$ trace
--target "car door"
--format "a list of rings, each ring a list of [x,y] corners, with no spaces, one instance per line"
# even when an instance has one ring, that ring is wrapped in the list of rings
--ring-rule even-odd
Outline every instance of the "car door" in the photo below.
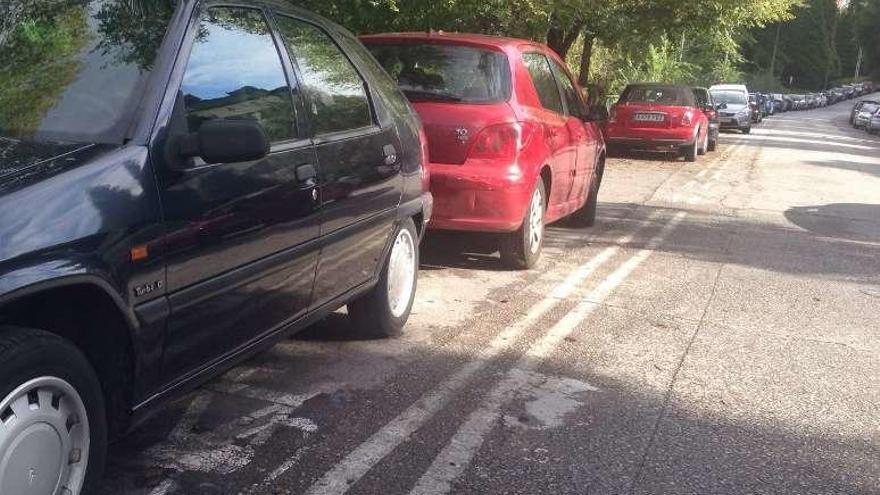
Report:
[[[317,154],[322,210],[321,236],[323,245],[314,290],[313,306],[321,306],[372,279],[377,273],[390,239],[402,193],[403,184],[398,157],[401,151],[399,138],[393,126],[378,126],[367,82],[350,58],[325,29],[314,23],[282,13],[276,13],[276,23],[302,83],[311,133]]]
[[[316,154],[312,142],[301,134],[292,92],[278,47],[263,11],[249,7],[223,7],[204,8],[189,37],[192,47],[182,50],[175,73],[181,74],[169,97],[176,98],[165,130],[172,144],[175,138],[196,132],[205,122],[221,119],[245,119],[259,121],[272,143],[267,157],[253,161],[207,164],[196,157],[182,172],[163,167],[160,183],[166,233],[164,242],[167,255],[167,286],[171,308],[163,370],[166,378],[180,377],[303,315],[309,307],[317,262],[320,219],[319,191],[315,176]],[[170,152],[168,144],[153,154],[158,161]]]
[[[556,219],[566,213],[566,205],[571,189],[573,176],[577,157],[577,142],[570,129],[558,82],[553,74],[549,60],[543,53],[531,51],[523,53],[523,60],[536,90],[542,107],[539,115],[544,126],[545,140],[550,151],[549,161],[552,175],[552,184],[549,199],[548,215]]]
[[[571,187],[567,200],[570,212],[577,209],[585,202],[591,179],[596,164],[599,139],[599,132],[595,125],[584,123],[589,112],[581,94],[567,70],[556,60],[551,58],[554,75],[559,83],[565,104],[567,120],[566,124],[569,134],[576,145],[577,151],[571,171]]]

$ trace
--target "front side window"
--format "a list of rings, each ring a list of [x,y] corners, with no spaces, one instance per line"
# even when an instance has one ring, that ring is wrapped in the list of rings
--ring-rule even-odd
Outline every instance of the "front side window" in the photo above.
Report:
[[[77,0],[57,1],[3,0],[7,14],[0,22],[0,137],[46,142],[96,143],[121,144],[126,138],[169,23],[177,7],[178,0]]]
[[[558,86],[552,73],[550,64],[546,57],[542,54],[538,53],[524,53],[523,59],[535,88],[542,106],[547,109],[560,114],[564,114],[564,110]]]
[[[301,81],[308,95],[310,111],[314,122],[316,134],[323,134],[365,128],[373,124],[370,106],[364,81],[349,60],[332,39],[323,31],[314,25],[288,17],[278,17],[278,26],[290,55],[296,62],[300,70]]]
[[[585,108],[583,101],[574,83],[564,68],[557,62],[553,59],[552,63],[555,74],[560,83],[567,108],[570,115],[576,117],[581,118],[585,117],[588,113]]]
[[[219,7],[209,9],[203,19],[187,65],[181,90],[190,132],[195,132],[204,122],[217,119],[254,119],[262,125],[271,141],[275,142],[294,138],[294,117],[290,92],[281,61],[264,16],[258,9]]]

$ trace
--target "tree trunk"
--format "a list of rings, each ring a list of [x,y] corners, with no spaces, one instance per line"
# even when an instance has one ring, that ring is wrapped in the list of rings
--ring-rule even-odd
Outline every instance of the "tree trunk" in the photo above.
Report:
[[[566,26],[560,25],[559,17],[554,12],[550,18],[550,26],[547,35],[547,45],[557,53],[561,57],[565,59],[570,49],[577,39],[581,28],[583,24],[579,24],[572,26]]]
[[[580,63],[578,82],[582,87],[586,87],[589,81],[589,75],[595,39],[595,35],[589,32],[584,32],[583,48]]]

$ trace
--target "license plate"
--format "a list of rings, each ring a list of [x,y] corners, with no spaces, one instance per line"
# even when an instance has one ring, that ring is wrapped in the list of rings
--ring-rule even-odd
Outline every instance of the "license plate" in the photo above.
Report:
[[[633,120],[637,121],[646,122],[661,122],[665,121],[665,114],[655,113],[635,113],[633,119]]]

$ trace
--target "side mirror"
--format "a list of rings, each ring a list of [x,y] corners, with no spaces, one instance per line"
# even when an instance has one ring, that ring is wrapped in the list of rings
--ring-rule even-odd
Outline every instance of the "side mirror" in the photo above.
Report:
[[[177,140],[177,155],[184,158],[200,157],[208,164],[239,162],[256,160],[264,157],[269,153],[270,143],[262,125],[258,122],[250,120],[227,120],[219,119],[203,123],[197,132],[183,136]]]

